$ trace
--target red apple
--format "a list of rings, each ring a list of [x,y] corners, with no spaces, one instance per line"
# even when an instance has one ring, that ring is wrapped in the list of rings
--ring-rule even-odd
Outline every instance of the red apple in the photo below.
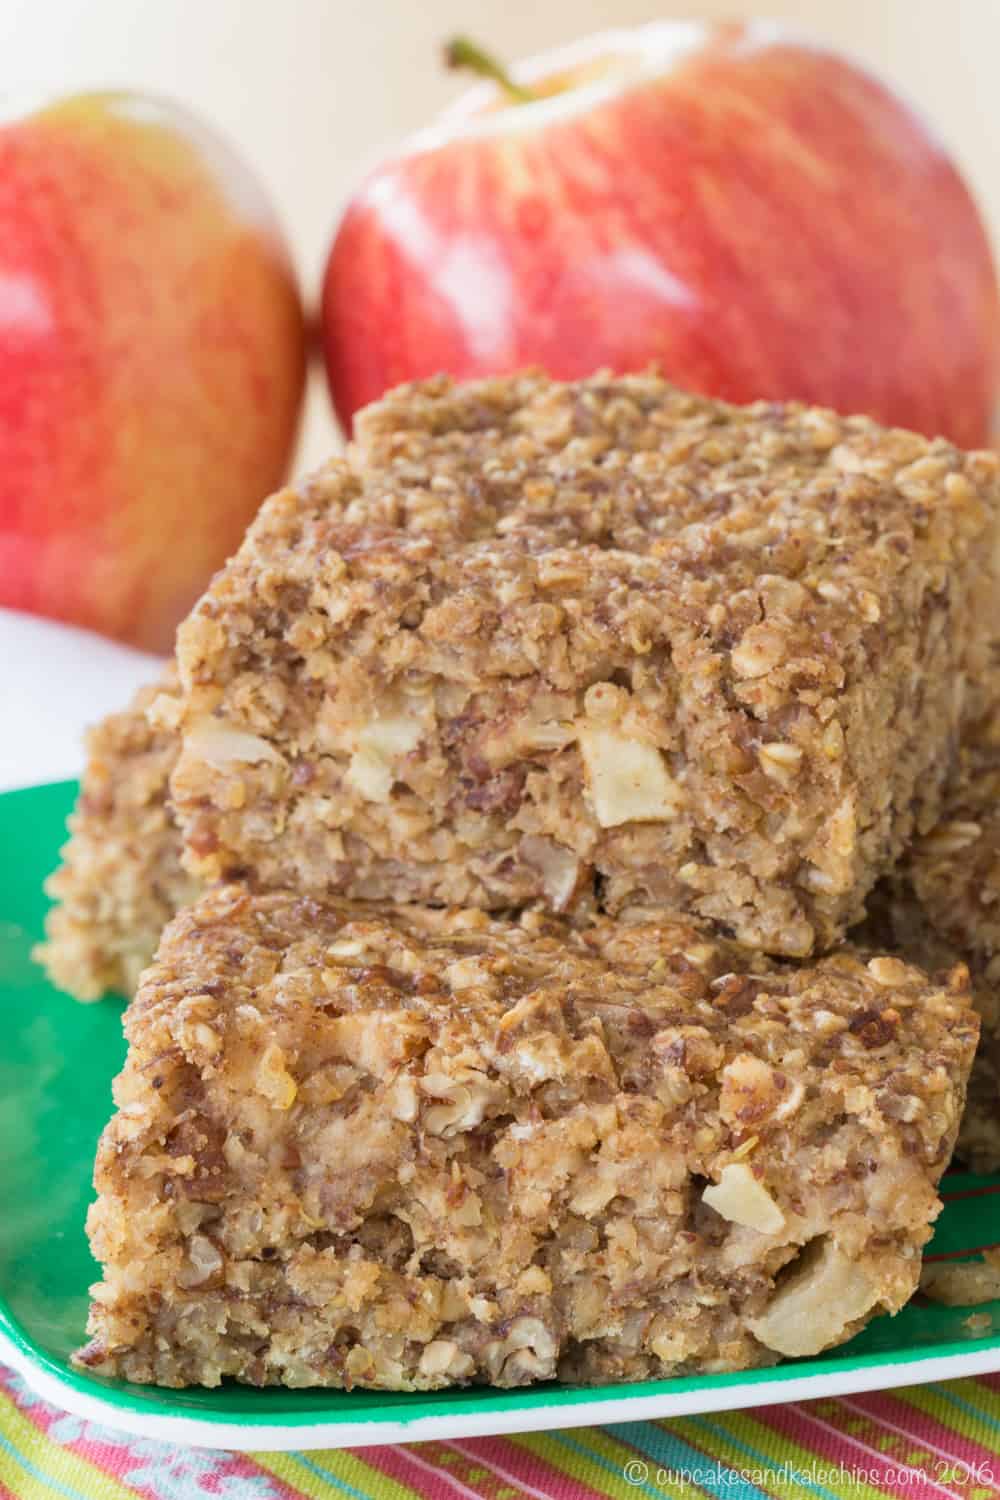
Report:
[[[433,128],[372,174],[348,206],[328,259],[323,304],[327,374],[341,420],[400,381],[446,371],[463,378],[539,364],[557,377],[581,377],[604,365],[621,372],[657,361],[667,376],[692,389],[736,400],[800,398],[976,445],[989,439],[1000,356],[997,279],[982,222],[953,162],[919,117],[874,77],[830,50],[791,38],[772,25],[721,26],[664,22],[607,34],[515,69],[517,81],[540,98],[512,103],[495,83],[479,85]]]
[[[171,105],[127,94],[92,94],[29,110],[0,122],[0,590],[0,604],[69,620],[151,649],[168,650],[175,626],[237,542],[263,496],[281,482],[294,443],[304,376],[303,320],[294,276],[268,205],[241,163],[215,135]]]

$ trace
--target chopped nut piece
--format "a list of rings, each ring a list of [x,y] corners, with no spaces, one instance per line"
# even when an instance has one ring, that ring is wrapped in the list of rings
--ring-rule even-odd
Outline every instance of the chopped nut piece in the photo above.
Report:
[[[584,869],[580,860],[573,852],[548,839],[534,836],[526,836],[521,843],[521,852],[525,860],[541,870],[546,901],[550,909],[560,913],[569,909],[579,889]]]
[[[453,1340],[434,1340],[425,1346],[419,1362],[419,1371],[421,1375],[435,1378],[446,1377],[451,1381],[459,1381],[475,1372],[475,1360],[468,1354],[463,1352]]]
[[[778,1110],[786,1100],[788,1085],[783,1075],[768,1063],[751,1054],[740,1054],[727,1064],[721,1075],[720,1114],[728,1123],[745,1128],[757,1123]]]
[[[358,746],[390,760],[403,755],[417,747],[424,733],[424,726],[415,712],[391,711],[377,716],[363,726],[358,735]]]
[[[974,1306],[1000,1298],[1000,1269],[979,1263],[962,1263],[949,1266],[934,1264],[925,1267],[921,1276],[921,1290],[934,1302],[948,1306]]]
[[[193,1234],[188,1243],[188,1264],[181,1273],[181,1284],[186,1287],[201,1286],[218,1275],[224,1264],[223,1257],[216,1246],[205,1235]]]
[[[492,978],[488,968],[479,956],[457,959],[445,969],[445,978],[453,992],[490,983]]]
[[[486,1346],[485,1361],[494,1383],[504,1385],[519,1385],[528,1381],[550,1379],[556,1372],[555,1358],[557,1351],[557,1343],[549,1329],[536,1317],[521,1317],[513,1322],[505,1339],[492,1341]]]
[[[352,754],[346,775],[348,781],[364,798],[375,803],[384,803],[388,801],[394,780],[391,764],[375,750],[361,747]]]
[[[907,966],[898,959],[890,957],[876,957],[868,962],[868,971],[879,985],[894,987],[906,982],[908,971]]]
[[[973,844],[981,837],[983,830],[981,823],[969,821],[953,820],[939,823],[935,829],[922,840],[918,846],[918,852],[936,858],[949,856],[959,852]]]
[[[355,736],[355,747],[347,771],[347,780],[367,800],[377,803],[388,802],[398,761],[419,744],[425,732],[425,725],[416,708],[387,708],[360,727]]]
[[[285,1066],[285,1056],[280,1046],[272,1043],[264,1052],[256,1073],[256,1086],[278,1109],[286,1110],[294,1103],[297,1093],[297,1084]]]
[[[763,623],[751,626],[731,653],[731,659],[734,672],[741,678],[758,678],[771,671],[783,661],[787,650],[787,636],[776,626]]]
[[[799,768],[803,758],[803,752],[799,747],[791,743],[769,742],[760,747],[759,755],[764,769],[768,774],[791,775]]]
[[[218,718],[207,717],[190,727],[185,740],[185,754],[216,768],[225,768],[234,763],[280,762],[282,758],[274,746],[260,736]]]

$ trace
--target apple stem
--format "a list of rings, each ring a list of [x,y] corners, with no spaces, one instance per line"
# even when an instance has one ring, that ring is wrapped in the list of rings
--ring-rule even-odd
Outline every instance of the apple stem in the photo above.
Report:
[[[482,77],[496,82],[512,102],[520,104],[535,102],[538,96],[530,90],[516,83],[502,64],[483,49],[466,37],[458,36],[448,41],[443,49],[444,63],[450,69],[471,71]]]

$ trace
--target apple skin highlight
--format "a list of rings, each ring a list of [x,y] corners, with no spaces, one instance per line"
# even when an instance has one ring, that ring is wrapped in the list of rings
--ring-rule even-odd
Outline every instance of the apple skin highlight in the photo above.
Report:
[[[443,371],[463,379],[537,365],[559,379],[644,368],[653,361],[677,384],[734,401],[799,398],[975,446],[989,441],[1000,363],[1000,303],[990,246],[976,206],[949,157],[918,117],[874,77],[835,53],[788,38],[775,28],[664,23],[607,36],[512,71],[546,96],[533,103],[508,103],[496,85],[480,84],[433,129],[374,172],[349,204],[330,251],[322,296],[325,355],[332,397],[341,421],[397,383]]]
[[[0,122],[0,473],[0,605],[67,620],[156,652],[171,649],[175,627],[242,536],[259,503],[284,478],[296,435],[304,379],[305,341],[297,286],[274,220],[258,186],[227,146],[174,106],[129,94],[79,95]]]

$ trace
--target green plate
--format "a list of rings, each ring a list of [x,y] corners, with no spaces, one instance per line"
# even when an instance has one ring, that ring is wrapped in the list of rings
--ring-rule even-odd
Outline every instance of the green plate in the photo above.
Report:
[[[265,1449],[344,1446],[636,1420],[848,1392],[1000,1369],[1000,1336],[968,1322],[969,1310],[940,1308],[917,1300],[894,1318],[879,1318],[851,1343],[823,1356],[746,1374],[693,1377],[624,1387],[577,1388],[553,1385],[515,1392],[474,1389],[425,1395],[259,1390],[231,1385],[215,1390],[169,1391],[105,1380],[73,1370],[68,1356],[83,1338],[88,1286],[97,1274],[83,1233],[95,1144],[111,1109],[110,1082],[124,1059],[119,1002],[81,1006],[51,988],[29,958],[32,944],[40,937],[46,904],[40,885],[55,864],[76,786],[64,783],[0,796],[0,1008],[0,1358],[16,1368],[37,1393],[76,1413],[152,1437],[219,1447]],[[929,1253],[956,1259],[1000,1240],[1000,1179],[952,1174],[943,1183],[946,1206]],[[1000,1302],[982,1309],[1000,1329]]]

